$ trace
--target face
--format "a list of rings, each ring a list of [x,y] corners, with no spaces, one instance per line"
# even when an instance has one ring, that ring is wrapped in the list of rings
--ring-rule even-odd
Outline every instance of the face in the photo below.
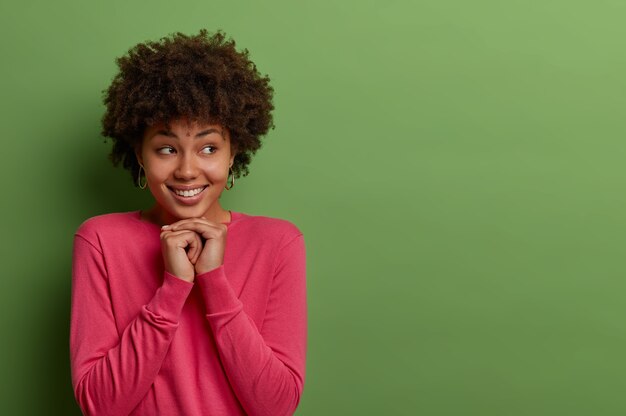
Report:
[[[166,124],[162,123],[149,127],[144,135],[141,147],[137,152],[137,158],[144,167],[148,186],[156,201],[154,214],[164,225],[181,219],[202,217],[219,222],[225,212],[218,201],[227,181],[230,167],[234,160],[235,155],[232,151],[229,135],[226,129],[217,124],[189,123],[183,119]]]

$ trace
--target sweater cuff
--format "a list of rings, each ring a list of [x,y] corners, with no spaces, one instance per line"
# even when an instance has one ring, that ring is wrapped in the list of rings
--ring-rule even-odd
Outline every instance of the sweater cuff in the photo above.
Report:
[[[226,313],[239,311],[242,305],[232,288],[226,276],[223,265],[211,271],[196,276],[196,280],[201,290],[202,296],[205,301],[207,315],[220,315]]]
[[[164,272],[164,278],[162,286],[158,288],[155,295],[151,301],[147,306],[148,310],[156,315],[160,316],[169,321],[177,323],[187,298],[193,287],[193,284],[176,277],[168,272]]]

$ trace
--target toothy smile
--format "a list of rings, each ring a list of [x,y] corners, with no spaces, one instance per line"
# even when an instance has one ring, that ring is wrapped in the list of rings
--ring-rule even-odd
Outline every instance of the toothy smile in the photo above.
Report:
[[[197,195],[203,191],[206,187],[206,186],[196,188],[192,189],[188,189],[182,190],[183,189],[168,188],[177,195],[183,197],[192,197]]]

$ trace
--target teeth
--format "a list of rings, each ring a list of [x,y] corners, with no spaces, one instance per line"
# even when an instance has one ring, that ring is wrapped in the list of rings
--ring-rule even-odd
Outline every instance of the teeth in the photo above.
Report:
[[[190,190],[181,190],[173,189],[174,193],[175,193],[180,196],[186,197],[190,197],[194,196],[198,194],[204,190],[204,187],[200,187],[202,188],[198,188]]]

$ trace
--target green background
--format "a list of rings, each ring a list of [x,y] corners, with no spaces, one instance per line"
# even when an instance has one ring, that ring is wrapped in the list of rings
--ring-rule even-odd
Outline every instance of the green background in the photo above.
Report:
[[[133,187],[126,172],[108,165],[108,146],[100,136],[101,94],[115,74],[114,59],[136,43],[178,31],[189,33],[220,28],[248,50],[262,73],[269,73],[276,91],[275,126],[251,166],[251,173],[223,198],[224,206],[233,210],[290,219],[304,231],[308,251],[309,339],[307,383],[297,415],[623,415],[626,411],[625,193],[626,2],[614,0],[342,1],[105,1],[4,1],[0,6],[0,99],[3,193],[2,201],[1,358],[1,414],[79,414],[71,392],[67,347],[72,235],[82,221],[96,214],[149,207],[150,195]]]

